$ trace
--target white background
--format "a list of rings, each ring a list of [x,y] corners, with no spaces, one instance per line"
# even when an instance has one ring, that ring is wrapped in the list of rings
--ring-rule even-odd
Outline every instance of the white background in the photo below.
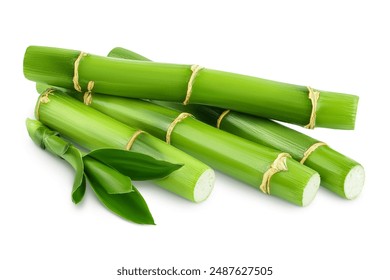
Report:
[[[2,1],[0,9],[1,55],[1,128],[0,257],[0,279],[120,279],[115,270],[122,267],[165,268],[171,267],[208,269],[212,266],[273,266],[274,274],[270,279],[389,279],[389,204],[390,193],[388,160],[389,156],[389,93],[390,45],[389,37],[390,11],[385,1],[115,1],[14,1]],[[157,188],[151,184],[141,184],[140,188],[154,215],[157,226],[141,226],[126,222],[104,209],[89,190],[81,205],[73,205],[70,198],[73,172],[65,163],[41,150],[30,141],[24,126],[25,118],[32,117],[37,96],[33,83],[23,78],[22,61],[26,47],[34,44],[76,49],[105,56],[115,46],[126,47],[157,61],[196,64],[204,66],[324,89],[360,95],[356,131],[337,131],[322,129],[306,132],[365,165],[367,178],[363,193],[355,201],[346,201],[321,188],[316,199],[309,207],[300,208],[271,197],[219,173],[214,193],[206,202],[196,205]],[[148,279],[152,277],[140,276],[121,278]],[[204,274],[200,279],[219,279]],[[256,277],[237,277],[234,279],[256,279]]]

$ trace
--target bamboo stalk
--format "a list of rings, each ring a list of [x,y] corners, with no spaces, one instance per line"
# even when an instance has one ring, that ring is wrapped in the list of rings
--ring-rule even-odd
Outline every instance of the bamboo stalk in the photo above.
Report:
[[[89,105],[95,109],[118,120],[130,126],[142,129],[184,151],[215,168],[256,188],[262,186],[267,172],[278,157],[280,152],[257,144],[212,127],[189,116],[177,122],[179,117],[183,116],[180,112],[145,101],[99,94],[93,94],[92,101]],[[313,200],[318,189],[320,179],[318,174],[314,171],[287,157],[286,162],[288,170],[276,173],[270,178],[269,189],[270,194],[278,197],[300,206],[306,206]],[[79,93],[68,93],[81,100]]]
[[[42,94],[38,100],[36,108],[36,118],[44,124],[82,146],[88,149],[95,149],[104,147],[126,149],[151,156],[156,159],[178,164],[184,164],[184,166],[164,178],[153,181],[158,185],[178,195],[195,202],[200,202],[206,199],[212,190],[215,178],[214,171],[206,165],[192,157],[146,133],[136,133],[139,131],[129,127],[91,108],[86,106],[58,90],[50,90]]]
[[[185,65],[138,61],[132,61],[84,54],[78,51],[44,47],[31,46],[27,49],[24,60],[24,73],[27,78],[34,81],[66,88],[74,88],[78,91],[85,92],[93,84],[93,92],[136,98],[160,100],[209,105],[243,112],[272,119],[293,123],[311,128],[315,126],[343,129],[354,129],[358,100],[357,96],[325,91],[321,91],[318,102],[312,102],[317,91],[307,87],[283,83],[237,74]]]
[[[157,104],[182,111],[186,111],[191,113],[198,119],[210,125],[215,126],[223,130],[241,137],[266,146],[290,153],[293,158],[300,162],[305,158],[305,153],[314,145],[322,142],[306,135],[270,120],[252,116],[234,111],[230,111],[224,115],[227,111],[223,109],[214,107],[194,105],[185,106],[179,103],[163,102],[157,102],[153,101]],[[344,198],[351,199],[356,198],[361,192],[363,188],[365,175],[362,165],[350,158],[334,150],[327,145],[322,145],[312,151],[303,163],[307,166],[315,170],[320,174],[322,186]],[[150,60],[132,51],[121,48],[114,48],[108,56],[126,59],[141,60]]]
[[[354,160],[333,149],[324,143],[318,140],[273,121],[233,111],[229,111],[223,118],[220,118],[222,114],[227,111],[217,108],[196,105],[184,106],[180,104],[167,102],[156,102],[160,105],[179,110],[184,110],[191,113],[200,120],[213,126],[218,126],[220,129],[249,140],[281,151],[285,151],[291,154],[294,159],[315,170],[320,174],[321,180],[321,185],[340,196],[347,199],[355,199],[363,190],[365,174],[363,166]],[[316,148],[311,151],[311,147]]]

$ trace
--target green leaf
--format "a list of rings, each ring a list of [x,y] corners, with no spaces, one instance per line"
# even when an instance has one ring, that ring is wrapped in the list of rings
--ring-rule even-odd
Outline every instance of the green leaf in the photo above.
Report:
[[[154,158],[144,154],[118,149],[97,149],[89,153],[88,156],[92,157],[114,168],[123,174],[128,176],[135,180],[150,180],[164,177],[183,166],[179,164],[174,164],[164,161],[157,160]]]
[[[76,204],[78,204],[83,198],[85,194],[86,188],[86,179],[84,175],[81,177],[81,181],[79,185],[76,180],[77,176],[75,179],[72,190],[72,201]]]
[[[86,187],[86,182],[84,174],[84,165],[82,155],[80,151],[76,148],[73,146],[69,146],[68,150],[61,157],[69,163],[74,169],[76,173],[72,190],[72,199],[75,204],[78,204],[83,198],[85,193]]]
[[[55,135],[47,135],[49,136],[44,136],[43,140],[43,144],[45,148],[46,149],[52,153],[58,156],[62,157],[67,151],[71,145],[70,143],[62,139]]]
[[[96,160],[88,156],[84,156],[85,172],[88,176],[89,173],[93,175],[101,184],[104,188],[108,194],[121,194],[130,192],[133,190],[131,180],[128,176],[122,174],[116,170],[107,165]]]
[[[110,210],[121,217],[129,221],[141,224],[154,224],[154,221],[146,203],[142,196],[135,187],[132,187],[132,192],[128,192],[120,194],[112,194],[106,191],[113,188],[112,184],[115,184],[123,181],[121,178],[125,176],[116,171],[111,169],[102,163],[87,156],[88,157],[84,157],[85,173],[92,188],[100,201]]]
[[[51,135],[42,139],[46,149],[67,161],[73,168],[76,172],[72,190],[72,200],[76,205],[83,199],[85,192],[86,188],[86,184],[84,176],[84,167],[82,155],[80,151],[69,143],[55,135]]]

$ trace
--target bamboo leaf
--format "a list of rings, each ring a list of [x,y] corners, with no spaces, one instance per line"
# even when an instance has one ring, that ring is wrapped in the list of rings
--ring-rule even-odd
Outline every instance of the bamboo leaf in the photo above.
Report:
[[[117,149],[98,149],[89,153],[88,155],[114,168],[123,174],[128,176],[135,180],[148,180],[162,178],[167,176],[174,171],[183,166],[179,164],[173,164],[165,161],[157,160],[154,158],[147,155],[129,151]]]
[[[72,190],[72,199],[75,204],[77,204],[81,201],[84,196],[86,188],[86,182],[84,174],[84,165],[82,155],[80,151],[74,147],[70,146],[66,153],[61,157],[66,160],[74,169],[76,173]]]
[[[55,135],[51,135],[43,138],[43,142],[46,149],[52,153],[62,158],[68,162],[72,166],[76,173],[75,176],[72,191],[72,200],[76,205],[83,199],[86,189],[86,185],[84,175],[84,166],[81,152],[69,143]]]
[[[124,219],[141,224],[154,224],[154,221],[146,203],[142,196],[134,186],[131,192],[113,194],[106,191],[112,189],[113,185],[118,184],[125,183],[122,177],[126,177],[115,170],[114,171],[100,162],[88,156],[84,157],[85,169],[85,173],[92,188],[100,201],[110,210]],[[127,182],[131,185],[130,181]]]
[[[108,194],[119,194],[128,193],[133,191],[132,186],[131,179],[127,176],[108,166],[106,164],[94,159],[89,156],[84,156],[85,172],[87,175],[92,176],[98,180],[101,184]]]
[[[47,135],[49,136],[44,136],[43,141],[43,143],[44,147],[52,153],[60,157],[62,157],[67,151],[71,145],[71,144],[62,139],[55,135]]]
[[[86,188],[86,180],[84,174],[83,175],[81,178],[81,182],[78,178],[76,181],[77,176],[75,179],[74,184],[72,190],[72,201],[76,204],[78,204],[83,198],[85,194]],[[80,184],[77,182],[80,181]]]

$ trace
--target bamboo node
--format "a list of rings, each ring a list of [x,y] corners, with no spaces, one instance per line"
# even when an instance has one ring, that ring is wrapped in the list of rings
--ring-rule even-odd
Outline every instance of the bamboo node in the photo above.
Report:
[[[83,99],[84,104],[88,106],[91,105],[92,101],[92,92],[94,85],[94,81],[89,81],[87,86],[87,90],[84,94]]]
[[[36,119],[39,120],[39,114],[40,104],[45,104],[50,102],[49,95],[53,95],[55,90],[51,88],[50,88],[43,92],[40,96],[36,106],[35,113]]]
[[[132,147],[136,139],[140,134],[144,133],[145,132],[141,130],[137,130],[132,136],[128,142],[125,147],[126,150],[130,150]]]
[[[183,120],[188,117],[192,117],[192,115],[188,113],[182,112],[184,113],[179,114],[176,118],[169,126],[166,133],[166,141],[169,145],[171,141],[171,135],[176,125]]]
[[[230,113],[230,110],[225,110],[223,113],[222,112],[218,118],[216,127],[219,129],[222,121],[225,116]]]
[[[288,157],[292,157],[287,153],[280,153],[265,173],[264,173],[261,185],[259,187],[262,192],[269,195],[270,193],[270,181],[273,175],[279,172],[288,170],[287,163],[286,161]]]
[[[192,73],[188,82],[187,90],[185,100],[183,101],[183,105],[188,105],[189,103],[192,92],[192,88],[194,84],[196,76],[198,75],[199,71],[203,69],[205,67],[200,66],[195,64],[196,65],[192,65],[191,68]]]
[[[316,120],[316,114],[318,101],[320,96],[320,92],[308,86],[307,87],[307,88],[309,92],[309,98],[311,101],[312,105],[312,109],[309,123],[305,126],[305,128],[312,129],[314,129]]]
[[[304,153],[303,157],[300,161],[301,164],[305,164],[304,163],[307,159],[318,147],[322,146],[326,146],[327,144],[323,142],[318,142],[316,143],[315,143],[308,148]]]

